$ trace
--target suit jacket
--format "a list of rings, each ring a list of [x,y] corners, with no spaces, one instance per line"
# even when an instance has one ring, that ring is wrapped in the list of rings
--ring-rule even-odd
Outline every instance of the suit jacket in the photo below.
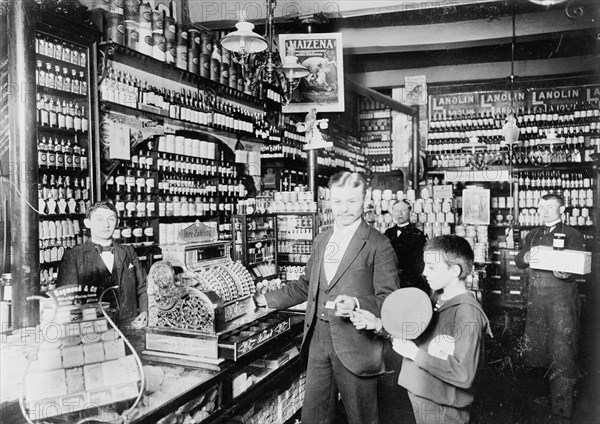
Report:
[[[389,238],[392,246],[396,254],[401,282],[403,286],[425,286],[425,291],[428,292],[428,287],[423,278],[422,273],[424,268],[423,253],[423,248],[427,240],[425,234],[412,223],[402,228],[396,225],[386,230],[384,234]],[[400,236],[396,235],[398,230],[402,230]]]
[[[317,302],[323,303],[334,300],[340,294],[356,297],[360,303],[360,307],[380,317],[381,304],[389,294],[400,287],[395,254],[387,238],[371,227],[363,220],[359,225],[340,263],[336,273],[326,289],[327,299],[317,299],[320,274],[322,270],[324,250],[334,230],[331,229],[315,237],[310,257],[303,275],[296,281],[290,282],[284,288],[265,294],[268,306],[277,309],[283,309],[307,301],[307,306],[303,342],[303,352],[308,348],[311,331],[316,319]],[[355,374],[361,376],[377,375],[383,371],[383,362],[382,357],[383,341],[370,331],[357,331],[349,319],[336,317],[333,310],[327,309],[332,342],[336,353],[345,367]]]
[[[57,287],[75,284],[86,283],[98,287],[100,293],[105,289],[114,285],[119,285],[119,320],[121,321],[133,318],[143,311],[147,310],[148,303],[146,289],[146,274],[140,263],[137,255],[132,247],[114,243],[114,263],[112,273],[108,269],[91,240],[88,240],[82,244],[67,250],[61,262],[57,279]]]

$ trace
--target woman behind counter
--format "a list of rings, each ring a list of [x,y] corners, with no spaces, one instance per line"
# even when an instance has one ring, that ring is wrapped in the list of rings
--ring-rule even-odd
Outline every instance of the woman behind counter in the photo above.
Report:
[[[91,237],[82,244],[67,250],[60,264],[57,280],[57,287],[68,285],[85,284],[96,286],[100,293],[107,288],[113,286],[119,286],[118,296],[111,295],[107,297],[111,299],[111,307],[117,309],[120,323],[139,316],[140,320],[144,320],[147,312],[146,274],[133,247],[126,245],[122,245],[113,241],[112,237],[118,222],[117,210],[111,202],[102,201],[96,203],[89,208],[84,223],[86,227],[90,229]]]

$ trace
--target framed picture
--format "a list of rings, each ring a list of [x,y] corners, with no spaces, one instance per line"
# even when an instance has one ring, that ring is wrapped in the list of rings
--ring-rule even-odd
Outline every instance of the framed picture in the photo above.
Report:
[[[469,188],[462,191],[463,202],[463,224],[486,225],[490,224],[490,189],[474,188]]]
[[[289,56],[296,56],[299,63],[308,68],[309,74],[305,77],[301,78],[289,104],[283,106],[283,113],[290,113],[307,112],[314,108],[318,112],[339,112],[344,111],[344,91],[343,66],[342,33],[335,33],[315,34],[279,34],[279,50],[282,57]]]

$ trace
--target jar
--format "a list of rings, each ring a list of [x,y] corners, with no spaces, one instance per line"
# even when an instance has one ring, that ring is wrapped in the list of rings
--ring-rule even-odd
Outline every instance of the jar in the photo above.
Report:
[[[554,233],[553,244],[553,249],[556,250],[564,250],[565,246],[565,239],[566,235],[563,233]]]

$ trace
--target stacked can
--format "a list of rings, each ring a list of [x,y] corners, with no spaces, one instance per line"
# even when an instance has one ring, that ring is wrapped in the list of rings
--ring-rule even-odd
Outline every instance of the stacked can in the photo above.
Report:
[[[120,44],[124,44],[125,29],[124,25],[123,6],[122,0],[111,0],[108,12],[104,14],[104,33],[107,40]]]
[[[230,73],[231,65],[230,67],[231,59],[231,52],[225,48],[221,47],[221,56],[220,75],[219,80],[222,85],[228,86],[229,84]]]
[[[152,56],[156,59],[164,62],[166,58],[166,42],[164,32],[164,11],[154,10],[152,16],[152,33],[153,43]]]
[[[229,87],[237,90],[238,78],[238,66],[236,62],[235,63],[235,58],[233,54],[230,54],[231,60],[230,59],[229,74],[229,78],[228,83]]]
[[[201,39],[200,59],[199,63],[200,75],[206,78],[210,78],[211,74],[211,57],[213,49],[213,37],[211,33],[203,33]]]
[[[200,30],[193,28],[189,28],[188,33],[188,53],[187,68],[189,72],[196,74],[200,74],[199,65],[199,61],[201,41]]]
[[[169,64],[175,65],[176,61],[177,49],[177,26],[174,18],[169,16],[164,16],[164,30],[166,53],[166,57],[165,61]]]
[[[124,15],[125,37],[125,44],[128,48],[136,50],[138,49],[139,38],[139,23],[140,7],[139,0],[124,0]]]
[[[221,50],[219,41],[216,35],[213,41],[213,51],[211,57],[210,64],[211,62],[210,69],[210,79],[216,82],[220,82],[221,64],[222,60],[221,55]]]
[[[176,55],[176,59],[175,63],[178,68],[186,70],[188,69],[188,32],[181,27],[177,33]]]
[[[151,56],[153,55],[153,47],[152,24],[152,16],[153,18],[152,9],[150,3],[143,3],[140,7],[139,18],[138,16],[139,28],[139,32],[138,51],[146,55]]]

